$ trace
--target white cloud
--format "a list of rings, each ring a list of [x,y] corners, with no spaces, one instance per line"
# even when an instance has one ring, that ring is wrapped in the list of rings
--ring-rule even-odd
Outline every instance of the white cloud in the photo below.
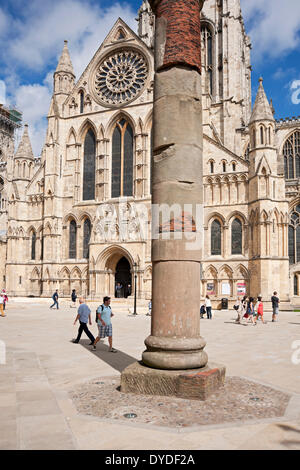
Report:
[[[119,16],[132,28],[136,30],[135,13],[126,1],[113,2],[109,8],[101,9],[101,2],[96,4],[88,0],[46,0],[42,2],[38,0],[32,0],[28,3],[22,0],[17,4],[22,21],[5,16],[0,8],[0,24],[10,25],[9,29],[14,31],[14,35],[7,40],[9,34],[7,30],[5,38],[0,42],[0,59],[3,65],[2,74],[8,90],[10,103],[16,105],[23,113],[23,120],[29,124],[29,129],[35,154],[40,154],[45,135],[47,123],[45,118],[49,109],[53,83],[53,72],[63,47],[63,40],[68,39],[70,53],[77,79],[86,67],[107,34]],[[43,77],[43,81],[31,78],[37,75]],[[26,85],[21,79],[27,75]]]
[[[101,9],[99,5],[91,4],[86,0],[67,0],[63,2],[57,0],[41,2],[34,0],[31,4],[31,8],[24,22],[17,22],[14,26],[14,38],[11,38],[8,46],[10,62],[16,61],[17,65],[34,70],[40,70],[58,57],[62,49],[64,40],[68,38],[70,51],[76,72],[81,73],[84,67],[100,45],[104,38],[120,15],[131,26],[135,28],[134,13],[130,6],[125,3],[115,3],[107,9]],[[36,5],[34,9],[32,3]]]
[[[256,2],[252,0],[241,0],[243,14],[246,20],[248,20],[251,26],[248,32],[252,40],[253,46],[252,57],[254,61],[260,61],[266,57],[277,58],[299,47],[300,41],[300,4],[299,0],[289,0],[284,2],[281,0],[260,0]]]
[[[0,104],[4,104],[5,106],[6,102],[6,85],[4,81],[2,80],[0,80]]]
[[[46,133],[47,123],[46,117],[49,109],[52,91],[49,88],[47,84],[35,84],[31,85],[22,85],[18,87],[14,96],[16,105],[23,113],[24,124],[25,123],[29,124],[29,132],[31,139],[34,155],[40,155],[42,147],[44,143]]]

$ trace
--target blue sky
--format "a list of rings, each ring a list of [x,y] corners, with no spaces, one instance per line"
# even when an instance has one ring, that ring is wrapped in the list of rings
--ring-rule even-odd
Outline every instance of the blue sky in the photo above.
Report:
[[[137,24],[135,20],[141,0],[46,0],[42,2],[38,0],[0,0],[0,103],[5,95],[8,103],[15,103],[24,113],[24,122],[28,122],[35,155],[39,154],[44,140],[46,125],[45,117],[48,112],[52,90],[52,76],[62,49],[64,39],[68,39],[70,51],[77,79],[88,63],[119,15],[135,30]],[[272,98],[277,117],[298,116],[300,112],[300,0],[241,0],[242,9],[245,20],[247,32],[251,37],[253,46],[252,53],[253,74],[252,79],[254,98],[257,90],[259,76],[264,76],[264,84],[268,97]]]

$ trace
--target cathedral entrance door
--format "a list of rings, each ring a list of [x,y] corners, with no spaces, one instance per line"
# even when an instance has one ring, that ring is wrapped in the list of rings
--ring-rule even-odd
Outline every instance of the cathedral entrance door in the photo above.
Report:
[[[129,261],[124,257],[122,257],[117,264],[116,268],[115,277],[115,297],[120,298],[127,298],[131,293],[131,288],[132,284],[131,280],[132,278],[131,273],[131,269]]]

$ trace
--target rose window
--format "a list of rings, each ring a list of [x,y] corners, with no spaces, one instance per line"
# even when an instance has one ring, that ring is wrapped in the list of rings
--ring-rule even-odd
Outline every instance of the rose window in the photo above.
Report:
[[[99,66],[96,72],[95,83],[95,89],[98,96],[102,101],[108,104],[117,105],[123,104],[133,100],[142,92],[148,75],[148,67],[145,58],[139,53],[135,51],[119,51],[106,58]]]

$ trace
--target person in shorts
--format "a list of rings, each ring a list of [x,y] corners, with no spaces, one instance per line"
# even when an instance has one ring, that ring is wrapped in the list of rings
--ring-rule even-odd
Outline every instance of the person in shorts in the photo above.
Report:
[[[272,322],[276,322],[277,321],[276,317],[277,318],[279,311],[279,303],[280,301],[277,295],[277,294],[276,290],[271,298],[273,314],[272,317]]]
[[[93,345],[93,349],[96,350],[96,344],[103,338],[108,337],[109,347],[109,352],[117,353],[117,350],[112,347],[112,326],[111,319],[114,315],[112,312],[110,305],[110,301],[111,301],[110,297],[103,297],[103,304],[97,308],[97,312],[96,313],[97,317],[98,331],[98,335]]]

